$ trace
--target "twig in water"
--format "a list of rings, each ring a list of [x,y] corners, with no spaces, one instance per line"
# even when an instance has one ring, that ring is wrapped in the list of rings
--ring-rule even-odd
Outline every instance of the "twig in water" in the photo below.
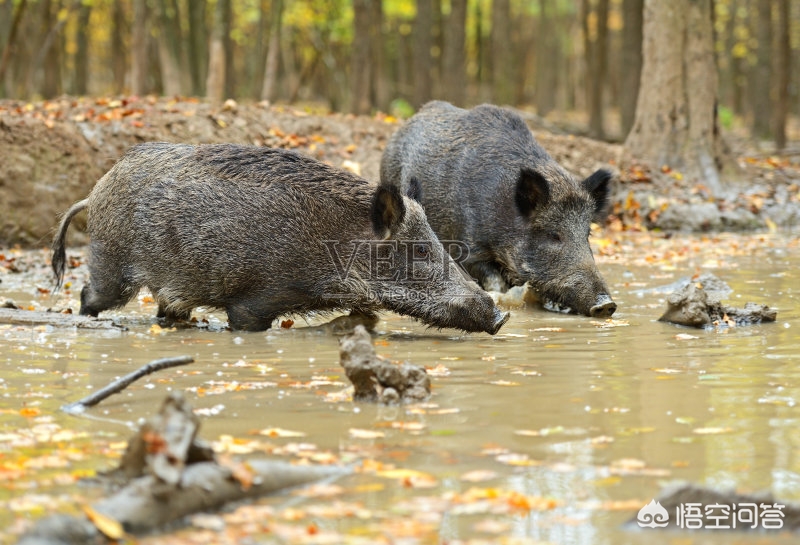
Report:
[[[159,370],[186,364],[194,362],[194,358],[190,356],[179,356],[154,360],[137,370],[119,378],[105,387],[89,395],[78,401],[63,406],[62,410],[69,413],[76,413],[80,412],[86,408],[93,406],[110,396],[123,390],[129,385],[140,378]]]

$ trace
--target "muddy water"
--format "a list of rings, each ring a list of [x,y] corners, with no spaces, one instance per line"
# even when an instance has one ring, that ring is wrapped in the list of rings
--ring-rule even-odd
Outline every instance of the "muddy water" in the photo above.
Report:
[[[18,528],[49,510],[74,508],[77,499],[95,494],[68,479],[86,468],[107,467],[136,422],[152,413],[169,390],[183,390],[203,417],[202,437],[247,449],[248,440],[276,454],[304,452],[311,459],[408,470],[407,478],[396,481],[367,471],[339,480],[340,494],[321,498],[275,497],[262,502],[276,510],[345,505],[365,510],[361,517],[310,517],[324,535],[341,534],[343,542],[450,543],[731,543],[733,536],[710,530],[663,535],[648,529],[631,532],[620,527],[673,480],[748,491],[769,491],[782,500],[800,502],[800,246],[795,235],[771,235],[661,238],[630,234],[597,241],[598,261],[620,308],[611,322],[526,308],[512,309],[512,318],[496,337],[430,330],[404,317],[384,313],[375,338],[379,354],[429,367],[435,392],[429,404],[407,408],[354,405],[341,394],[347,385],[338,363],[338,339],[297,320],[294,327],[261,333],[232,333],[224,330],[224,314],[195,313],[209,322],[203,327],[161,330],[154,326],[155,307],[145,296],[113,315],[130,328],[126,333],[0,326],[0,465],[0,527]],[[778,308],[778,323],[713,331],[692,330],[655,321],[666,307],[663,294],[647,291],[699,272],[714,272],[735,290],[726,301],[737,307],[750,300]],[[3,273],[0,296],[34,308],[78,306],[76,299],[86,267],[72,269],[72,293],[55,297],[38,289],[49,286],[44,253],[12,254],[31,266],[25,273]],[[156,358],[183,354],[193,355],[197,363],[149,376],[80,417],[64,415],[57,408]],[[736,542],[781,543],[790,539],[772,531]],[[256,434],[271,427],[303,433],[301,437]],[[28,468],[21,453],[40,461]]]

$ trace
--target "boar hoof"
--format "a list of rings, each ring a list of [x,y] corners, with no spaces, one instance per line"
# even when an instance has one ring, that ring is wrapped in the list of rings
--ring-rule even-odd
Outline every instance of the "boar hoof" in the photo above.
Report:
[[[602,318],[611,317],[616,310],[617,306],[607,294],[602,294],[597,297],[594,306],[591,307],[588,314],[592,317]]]

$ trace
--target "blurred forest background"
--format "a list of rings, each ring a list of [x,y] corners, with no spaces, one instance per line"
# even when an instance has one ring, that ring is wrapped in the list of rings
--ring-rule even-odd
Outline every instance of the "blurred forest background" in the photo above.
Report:
[[[62,94],[85,95],[151,94],[311,104],[334,111],[369,113],[378,110],[405,117],[433,97],[464,106],[485,102],[513,105],[569,123],[592,137],[623,141],[633,125],[643,64],[643,0],[0,0],[0,97],[22,99],[51,98]],[[718,78],[716,109],[718,121],[723,127],[743,126],[755,137],[786,145],[786,117],[800,113],[800,74],[791,67],[800,54],[800,0],[708,0],[710,25],[699,33],[710,33]]]

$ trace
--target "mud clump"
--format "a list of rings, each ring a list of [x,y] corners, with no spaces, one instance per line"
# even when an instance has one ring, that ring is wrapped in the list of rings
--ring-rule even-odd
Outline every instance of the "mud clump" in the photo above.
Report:
[[[704,275],[705,280],[701,282],[691,282],[668,296],[667,301],[668,309],[658,320],[698,328],[729,327],[734,327],[758,324],[765,322],[775,322],[778,313],[767,306],[749,302],[742,308],[733,307],[721,304],[719,295],[725,292],[717,287],[726,286],[724,282],[712,275]]]
[[[415,403],[427,400],[430,396],[430,380],[424,368],[409,363],[395,364],[376,355],[372,343],[371,337],[363,325],[357,325],[352,334],[342,338],[340,342],[340,363],[345,370],[346,375],[354,387],[353,401],[389,404]]]

